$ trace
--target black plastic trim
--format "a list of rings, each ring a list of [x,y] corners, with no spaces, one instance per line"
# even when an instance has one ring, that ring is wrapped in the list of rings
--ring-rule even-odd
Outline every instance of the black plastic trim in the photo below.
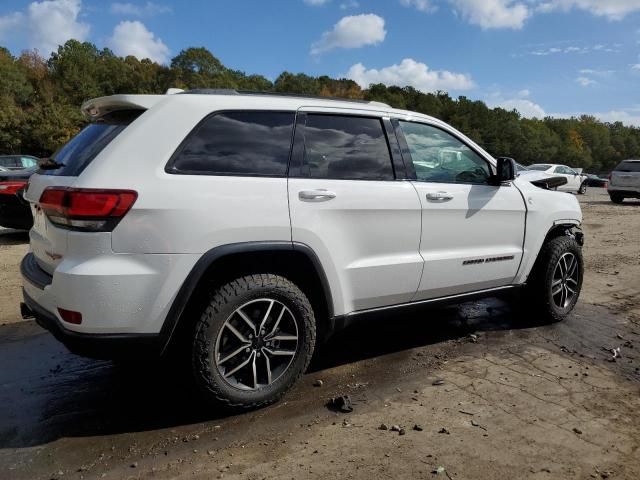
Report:
[[[52,276],[40,268],[33,253],[28,253],[22,260],[20,266],[21,276],[30,283],[41,290],[52,283]]]
[[[55,338],[66,346],[72,353],[91,358],[104,359],[114,359],[118,358],[156,356],[159,354],[162,343],[159,334],[107,334],[81,333],[68,330],[56,316],[42,307],[23,290],[24,302],[40,326],[52,333]],[[28,313],[23,307],[23,315]]]
[[[162,353],[169,344],[182,315],[186,308],[193,294],[208,268],[216,261],[226,256],[240,253],[294,251],[300,252],[306,255],[312,263],[321,282],[327,303],[327,309],[329,317],[333,317],[333,299],[329,283],[318,256],[309,246],[301,243],[285,241],[260,241],[256,242],[246,242],[223,245],[212,249],[203,254],[192,269],[183,283],[167,315],[160,333],[163,342]]]

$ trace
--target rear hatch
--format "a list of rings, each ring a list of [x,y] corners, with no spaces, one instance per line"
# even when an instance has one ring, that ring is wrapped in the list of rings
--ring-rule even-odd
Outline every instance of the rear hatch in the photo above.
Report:
[[[621,187],[632,187],[636,189],[640,189],[640,160],[625,160],[618,165],[611,174],[610,183],[612,186]]]
[[[49,158],[40,162],[40,169],[30,178],[28,188],[24,195],[25,199],[30,203],[34,219],[34,225],[30,232],[31,249],[40,268],[52,275],[58,265],[67,253],[67,245],[69,229],[52,222],[45,213],[40,202],[44,191],[50,187],[64,188],[74,186],[81,174],[118,135],[150,106],[150,101],[154,96],[119,96],[105,97],[88,102],[82,107],[85,114],[93,120],[73,138]]]

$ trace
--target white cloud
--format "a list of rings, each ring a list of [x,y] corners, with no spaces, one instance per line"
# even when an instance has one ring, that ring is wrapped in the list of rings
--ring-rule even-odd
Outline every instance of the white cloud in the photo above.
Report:
[[[636,70],[640,71],[640,63],[638,64],[632,64],[631,67],[632,70]]]
[[[0,39],[2,39],[22,23],[24,18],[21,12],[14,12],[0,17]]]
[[[342,3],[341,3],[339,8],[342,10],[357,8],[360,6],[359,2],[355,0],[348,0]]]
[[[148,58],[159,63],[165,63],[168,61],[169,49],[162,41],[146,28],[144,24],[138,21],[121,21],[114,29],[113,34],[108,41],[110,48],[118,55],[123,56],[132,55],[140,59]]]
[[[597,84],[598,83],[594,80],[590,78],[583,76],[581,76],[576,78],[576,82],[581,85],[581,86],[586,87]]]
[[[532,14],[529,8],[524,2],[513,0],[448,0],[455,12],[471,24],[477,25],[484,29],[504,28],[519,29],[523,27],[525,20]]]
[[[374,14],[360,14],[362,15],[348,16],[344,17],[336,23],[331,31],[324,32],[319,40],[311,45],[311,54],[319,54],[337,48],[358,48],[369,45],[375,45],[383,41],[386,35],[384,27],[385,23],[384,19]]]
[[[615,70],[610,70],[588,69],[581,69],[578,73],[585,75],[590,75],[602,77],[609,77],[615,73]]]
[[[420,11],[430,13],[435,11],[439,8],[433,4],[431,0],[400,0],[400,3],[404,6],[409,7],[413,7]]]
[[[332,0],[303,0],[305,4],[312,6],[320,6],[328,3]]]
[[[640,0],[545,0],[537,6],[536,10],[544,13],[559,10],[564,11],[568,11],[572,9],[578,9],[586,11],[597,16],[603,16],[611,20],[620,20],[630,13],[640,11]]]
[[[468,90],[474,88],[475,84],[469,75],[442,70],[430,70],[427,65],[409,58],[405,58],[400,63],[379,69],[368,69],[361,63],[351,66],[345,77],[352,79],[362,87],[366,88],[371,84],[380,83],[402,87],[411,86],[423,92],[431,92],[439,90]]]
[[[546,115],[544,109],[536,103],[526,98],[518,98],[504,99],[498,98],[500,99],[488,100],[487,102],[490,107],[499,107],[509,111],[516,110],[524,117],[529,118],[536,118],[543,119]]]
[[[32,2],[27,9],[27,25],[30,47],[38,49],[41,53],[47,55],[56,50],[58,46],[63,44],[70,39],[82,41],[86,39],[90,28],[88,24],[79,21],[82,4],[81,0],[46,0],[39,2]]]
[[[165,13],[169,13],[173,10],[169,6],[155,3],[148,0],[144,5],[139,5],[131,3],[112,3],[110,9],[111,13],[118,15],[140,16],[140,17],[156,15]]]

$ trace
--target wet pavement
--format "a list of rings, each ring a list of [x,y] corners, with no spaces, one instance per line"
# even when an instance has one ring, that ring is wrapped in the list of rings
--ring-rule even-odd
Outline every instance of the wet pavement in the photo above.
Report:
[[[0,478],[60,478],[60,471],[68,478],[101,478],[109,471],[115,479],[135,462],[162,457],[162,462],[183,459],[195,450],[189,440],[201,436],[215,451],[278,436],[301,424],[329,421],[332,415],[323,405],[332,394],[351,393],[358,411],[413,385],[417,388],[432,374],[469,355],[478,358],[535,347],[573,358],[582,364],[596,366],[610,372],[627,388],[640,390],[640,362],[633,347],[640,349],[640,328],[600,307],[581,303],[567,322],[543,326],[531,319],[526,320],[507,303],[494,298],[484,301],[402,316],[392,316],[363,322],[337,335],[318,354],[310,371],[282,402],[266,409],[234,416],[212,410],[200,404],[185,375],[158,365],[122,364],[84,359],[68,353],[65,348],[31,321],[0,327]],[[604,349],[622,346],[623,358],[610,362],[611,354]],[[311,385],[318,377],[325,383],[321,391]]]

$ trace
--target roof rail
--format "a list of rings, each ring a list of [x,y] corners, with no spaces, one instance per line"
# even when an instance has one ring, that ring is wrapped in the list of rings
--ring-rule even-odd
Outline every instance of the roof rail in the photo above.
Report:
[[[363,104],[375,105],[387,108],[392,108],[387,104],[382,102],[327,96],[312,95],[295,93],[260,91],[247,90],[203,88],[182,91],[178,94],[195,94],[218,95],[246,95],[269,96],[275,96],[297,98],[304,98],[334,101],[349,102]]]

